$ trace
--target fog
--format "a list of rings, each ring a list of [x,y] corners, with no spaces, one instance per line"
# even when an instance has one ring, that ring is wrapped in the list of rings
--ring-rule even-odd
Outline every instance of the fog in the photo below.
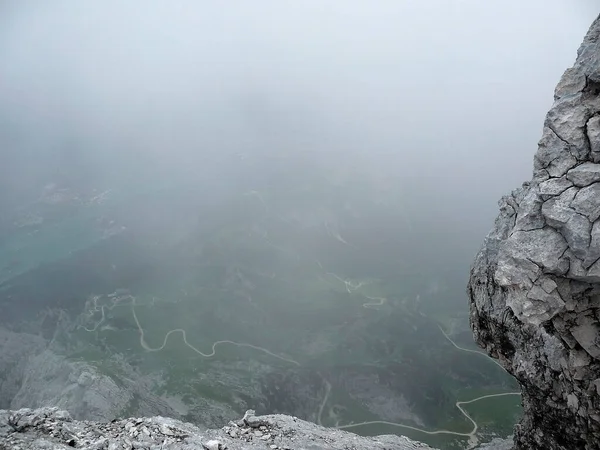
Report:
[[[550,0],[304,1],[85,1],[0,1],[0,371],[8,380],[0,385],[0,409],[60,404],[78,418],[93,419],[162,414],[218,428],[246,411],[290,414],[327,426],[341,426],[363,434],[403,433],[443,449],[465,448],[468,440],[510,435],[521,410],[514,380],[484,355],[478,355],[470,334],[465,289],[470,263],[497,213],[497,200],[531,177],[533,157],[559,76],[574,62],[577,48],[598,11],[595,1]],[[498,391],[503,395],[480,407],[472,404]],[[92,386],[77,382],[86,372],[97,374]],[[469,415],[455,407],[460,400],[469,405]],[[43,349],[45,357],[27,359]]]
[[[200,163],[209,155],[257,150],[275,153],[308,152],[312,157],[363,158],[392,170],[426,203],[441,196],[452,205],[448,220],[469,218],[479,233],[492,221],[498,197],[528,179],[545,112],[551,103],[553,89],[564,69],[574,62],[575,51],[597,11],[595,1],[528,1],[431,0],[423,1],[335,2],[237,1],[224,3],[183,1],[171,2],[4,2],[0,8],[0,112],[2,163],[3,190],[32,183],[21,167],[14,171],[15,155],[34,155],[26,165],[32,177],[52,159],[63,164],[95,154],[110,155],[116,165],[122,159],[160,165],[175,177],[179,167]]]

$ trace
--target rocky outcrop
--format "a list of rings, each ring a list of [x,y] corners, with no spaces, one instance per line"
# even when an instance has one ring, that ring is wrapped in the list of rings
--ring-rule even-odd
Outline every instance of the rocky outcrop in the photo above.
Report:
[[[254,449],[291,450],[325,450],[329,449],[380,450],[389,449],[402,450],[431,449],[427,445],[414,442],[405,437],[391,436],[361,437],[347,432],[323,428],[296,418],[282,415],[256,416],[249,410],[242,419],[217,430],[202,430],[194,425],[162,417],[131,419],[103,423],[74,421],[67,412],[52,408],[45,408],[37,410],[25,409],[14,411],[0,410],[0,449],[23,450],[58,450],[74,448],[89,450],[145,449],[150,450],[190,450],[195,449],[218,450],[250,450]]]
[[[38,354],[44,350],[47,344],[43,338],[26,333],[11,332],[0,327],[0,409],[11,408],[11,402],[20,390],[22,386],[22,381],[25,375],[29,362],[29,356]]]
[[[600,449],[600,17],[593,24],[579,50],[575,65],[565,72],[555,91],[554,103],[546,118],[542,137],[535,157],[533,179],[500,201],[500,213],[472,267],[469,285],[472,327],[476,341],[520,381],[523,397],[524,417],[515,430],[515,444],[518,449]]]
[[[48,342],[41,337],[26,333],[13,332],[0,327],[0,409],[18,409],[26,407],[35,407],[55,406],[68,411],[75,418],[81,420],[110,420],[128,415],[162,415],[179,418],[180,414],[169,405],[166,400],[152,393],[158,381],[139,373],[120,356],[114,355],[106,358],[102,365],[110,375],[83,361],[74,361],[59,353],[50,350]]]
[[[131,414],[162,415],[178,418],[179,416],[164,400],[152,393],[153,386],[150,380],[134,371],[125,361],[114,356],[105,360],[105,365],[113,364],[114,367],[118,367],[112,377],[102,373],[96,368],[87,363],[70,361],[63,356],[46,349],[37,355],[30,357],[25,365],[19,389],[13,397],[9,407],[13,409],[28,407],[54,406],[68,411],[75,418],[82,420],[109,420]]]

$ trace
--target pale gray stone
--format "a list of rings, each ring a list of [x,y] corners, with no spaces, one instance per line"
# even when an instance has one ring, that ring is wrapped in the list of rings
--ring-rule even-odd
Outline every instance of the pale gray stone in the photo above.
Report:
[[[581,164],[568,171],[566,177],[570,181],[575,185],[580,187],[584,187],[596,182],[600,181],[600,164],[596,164],[591,162],[587,162],[582,164]]]
[[[594,163],[600,163],[600,115],[597,115],[590,118],[587,123],[587,135],[590,143],[591,151],[591,158]]]
[[[545,224],[545,220],[541,210],[543,201],[536,191],[530,190],[524,198],[522,199],[520,204],[523,206],[517,215],[514,231],[529,231],[542,228]]]
[[[541,323],[551,319],[565,308],[565,304],[556,290],[549,294],[539,286],[532,286],[524,299],[521,295],[508,295],[506,304],[521,321],[535,325],[540,325]],[[516,294],[521,294],[517,290]]]
[[[578,191],[574,199],[571,201],[570,206],[578,213],[584,215],[592,222],[596,221],[600,216],[600,183],[596,183],[583,188]]]
[[[554,197],[546,201],[542,206],[541,211],[546,221],[546,223],[552,227],[559,229],[568,222],[574,211],[570,206],[578,191],[578,188],[572,187],[561,193],[558,197]]]
[[[600,214],[600,17],[593,24],[580,49],[574,66],[565,72],[556,89],[554,103],[546,118],[544,129],[535,157],[532,181],[507,199],[472,266],[468,290],[471,303],[471,323],[476,341],[502,364],[521,383],[524,416],[515,429],[516,449],[585,450],[600,450],[600,389],[596,381],[600,379],[600,229],[598,222]],[[520,221],[513,218],[535,218],[537,205],[529,199],[543,199],[540,211],[546,225],[540,230],[524,231],[532,220]]]
[[[600,259],[600,221],[595,221],[592,227],[590,244],[585,260],[583,263],[583,267],[587,269],[594,263]]]
[[[562,226],[561,231],[569,247],[575,256],[581,259],[585,259],[588,255],[591,238],[591,233],[592,225],[588,219],[584,216],[579,214],[572,214],[567,222]]]
[[[559,178],[551,178],[539,184],[539,192],[542,197],[546,199],[550,197],[555,196],[562,194],[565,190],[573,186],[573,183],[565,177],[561,177]]]
[[[213,450],[263,450],[270,447],[273,437],[278,447],[283,449],[364,450],[428,450],[429,446],[404,437],[387,435],[371,437],[362,437],[345,431],[321,427],[290,416],[276,415],[256,417],[252,414],[244,417],[254,423],[262,423],[266,434],[256,438],[252,432],[240,433],[233,437],[224,429],[203,430],[191,424],[162,417],[105,422],[75,421],[55,408],[45,408],[37,410],[25,409],[14,411],[0,410],[0,448],[36,450],[66,450],[75,447],[82,450],[129,449],[194,450],[200,449]],[[143,438],[130,439],[131,431]],[[245,424],[242,429],[259,431]],[[153,429],[153,433],[143,433],[148,428]],[[504,447],[485,447],[491,449]],[[169,430],[166,434],[160,430]]]
[[[583,316],[578,318],[577,324],[571,328],[571,333],[577,341],[590,356],[596,359],[600,359],[600,325],[598,321],[588,316]]]

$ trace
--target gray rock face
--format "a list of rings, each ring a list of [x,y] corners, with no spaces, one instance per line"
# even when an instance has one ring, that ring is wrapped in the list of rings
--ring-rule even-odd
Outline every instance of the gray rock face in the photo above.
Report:
[[[471,324],[476,341],[503,365],[522,384],[524,417],[515,430],[515,444],[518,449],[600,449],[600,17],[592,25],[579,51],[575,65],[566,71],[555,90],[555,101],[545,120],[544,129],[534,161],[533,179],[501,200],[499,215],[472,267],[469,285]]]
[[[0,328],[0,409],[9,408],[12,400],[18,393],[22,385],[22,379],[24,378],[30,355],[41,353],[46,346],[46,342],[40,337],[25,333],[16,333]]]
[[[131,401],[132,393],[122,391],[110,377],[98,376],[91,368],[84,364],[70,363],[49,350],[45,351],[31,358],[27,366],[21,387],[11,402],[11,409],[17,409],[27,406],[56,406],[69,411],[77,417],[94,420],[111,419],[107,414],[124,409],[127,404]]]
[[[72,416],[81,420],[111,420],[126,414],[161,415],[177,418],[181,416],[163,399],[153,394],[154,380],[137,372],[121,357],[114,355],[105,360],[106,365],[114,369],[113,377],[101,372],[96,368],[85,362],[71,361],[64,356],[49,349],[48,344],[43,338],[26,333],[17,333],[0,327],[0,409],[18,409],[26,407],[57,407],[69,411]]]
[[[249,450],[253,449],[292,450],[319,450],[340,449],[366,450],[389,449],[402,450],[431,449],[427,445],[396,436],[360,437],[351,433],[321,427],[290,416],[276,415],[255,417],[252,411],[247,412],[243,419],[216,430],[202,430],[191,424],[162,417],[129,419],[102,423],[72,420],[68,413],[54,408],[44,408],[39,410],[24,409],[13,411],[0,410],[0,449],[23,450],[58,450],[74,448],[86,450],[120,450],[124,449],[169,450]]]
[[[37,355],[30,357],[24,368],[20,387],[10,402],[10,409],[18,409],[26,407],[35,407],[54,406],[69,411],[73,417],[83,420],[111,420],[116,417],[122,417],[124,413],[141,413],[152,415],[158,414],[178,418],[178,413],[168,406],[166,402],[151,393],[152,389],[144,379],[132,371],[130,377],[112,378],[100,373],[89,364],[69,361],[64,357],[49,350],[45,350]],[[120,370],[126,370],[128,366],[123,360],[120,364]],[[131,410],[131,404],[137,405],[135,410]]]

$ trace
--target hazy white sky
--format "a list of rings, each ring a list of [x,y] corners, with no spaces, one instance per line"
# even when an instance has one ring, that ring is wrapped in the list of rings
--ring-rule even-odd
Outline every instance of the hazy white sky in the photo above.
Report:
[[[263,146],[274,152],[306,150],[364,156],[368,154],[430,196],[450,196],[462,205],[460,213],[482,211],[488,221],[498,197],[530,177],[533,156],[554,88],[563,71],[573,63],[580,42],[599,9],[595,0],[476,0],[196,1],[81,1],[8,1],[0,5],[0,152],[22,151],[25,147],[43,153],[53,152],[63,142],[75,139],[83,152],[147,153],[176,165],[178,161],[194,161],[198,153],[245,150]]]

